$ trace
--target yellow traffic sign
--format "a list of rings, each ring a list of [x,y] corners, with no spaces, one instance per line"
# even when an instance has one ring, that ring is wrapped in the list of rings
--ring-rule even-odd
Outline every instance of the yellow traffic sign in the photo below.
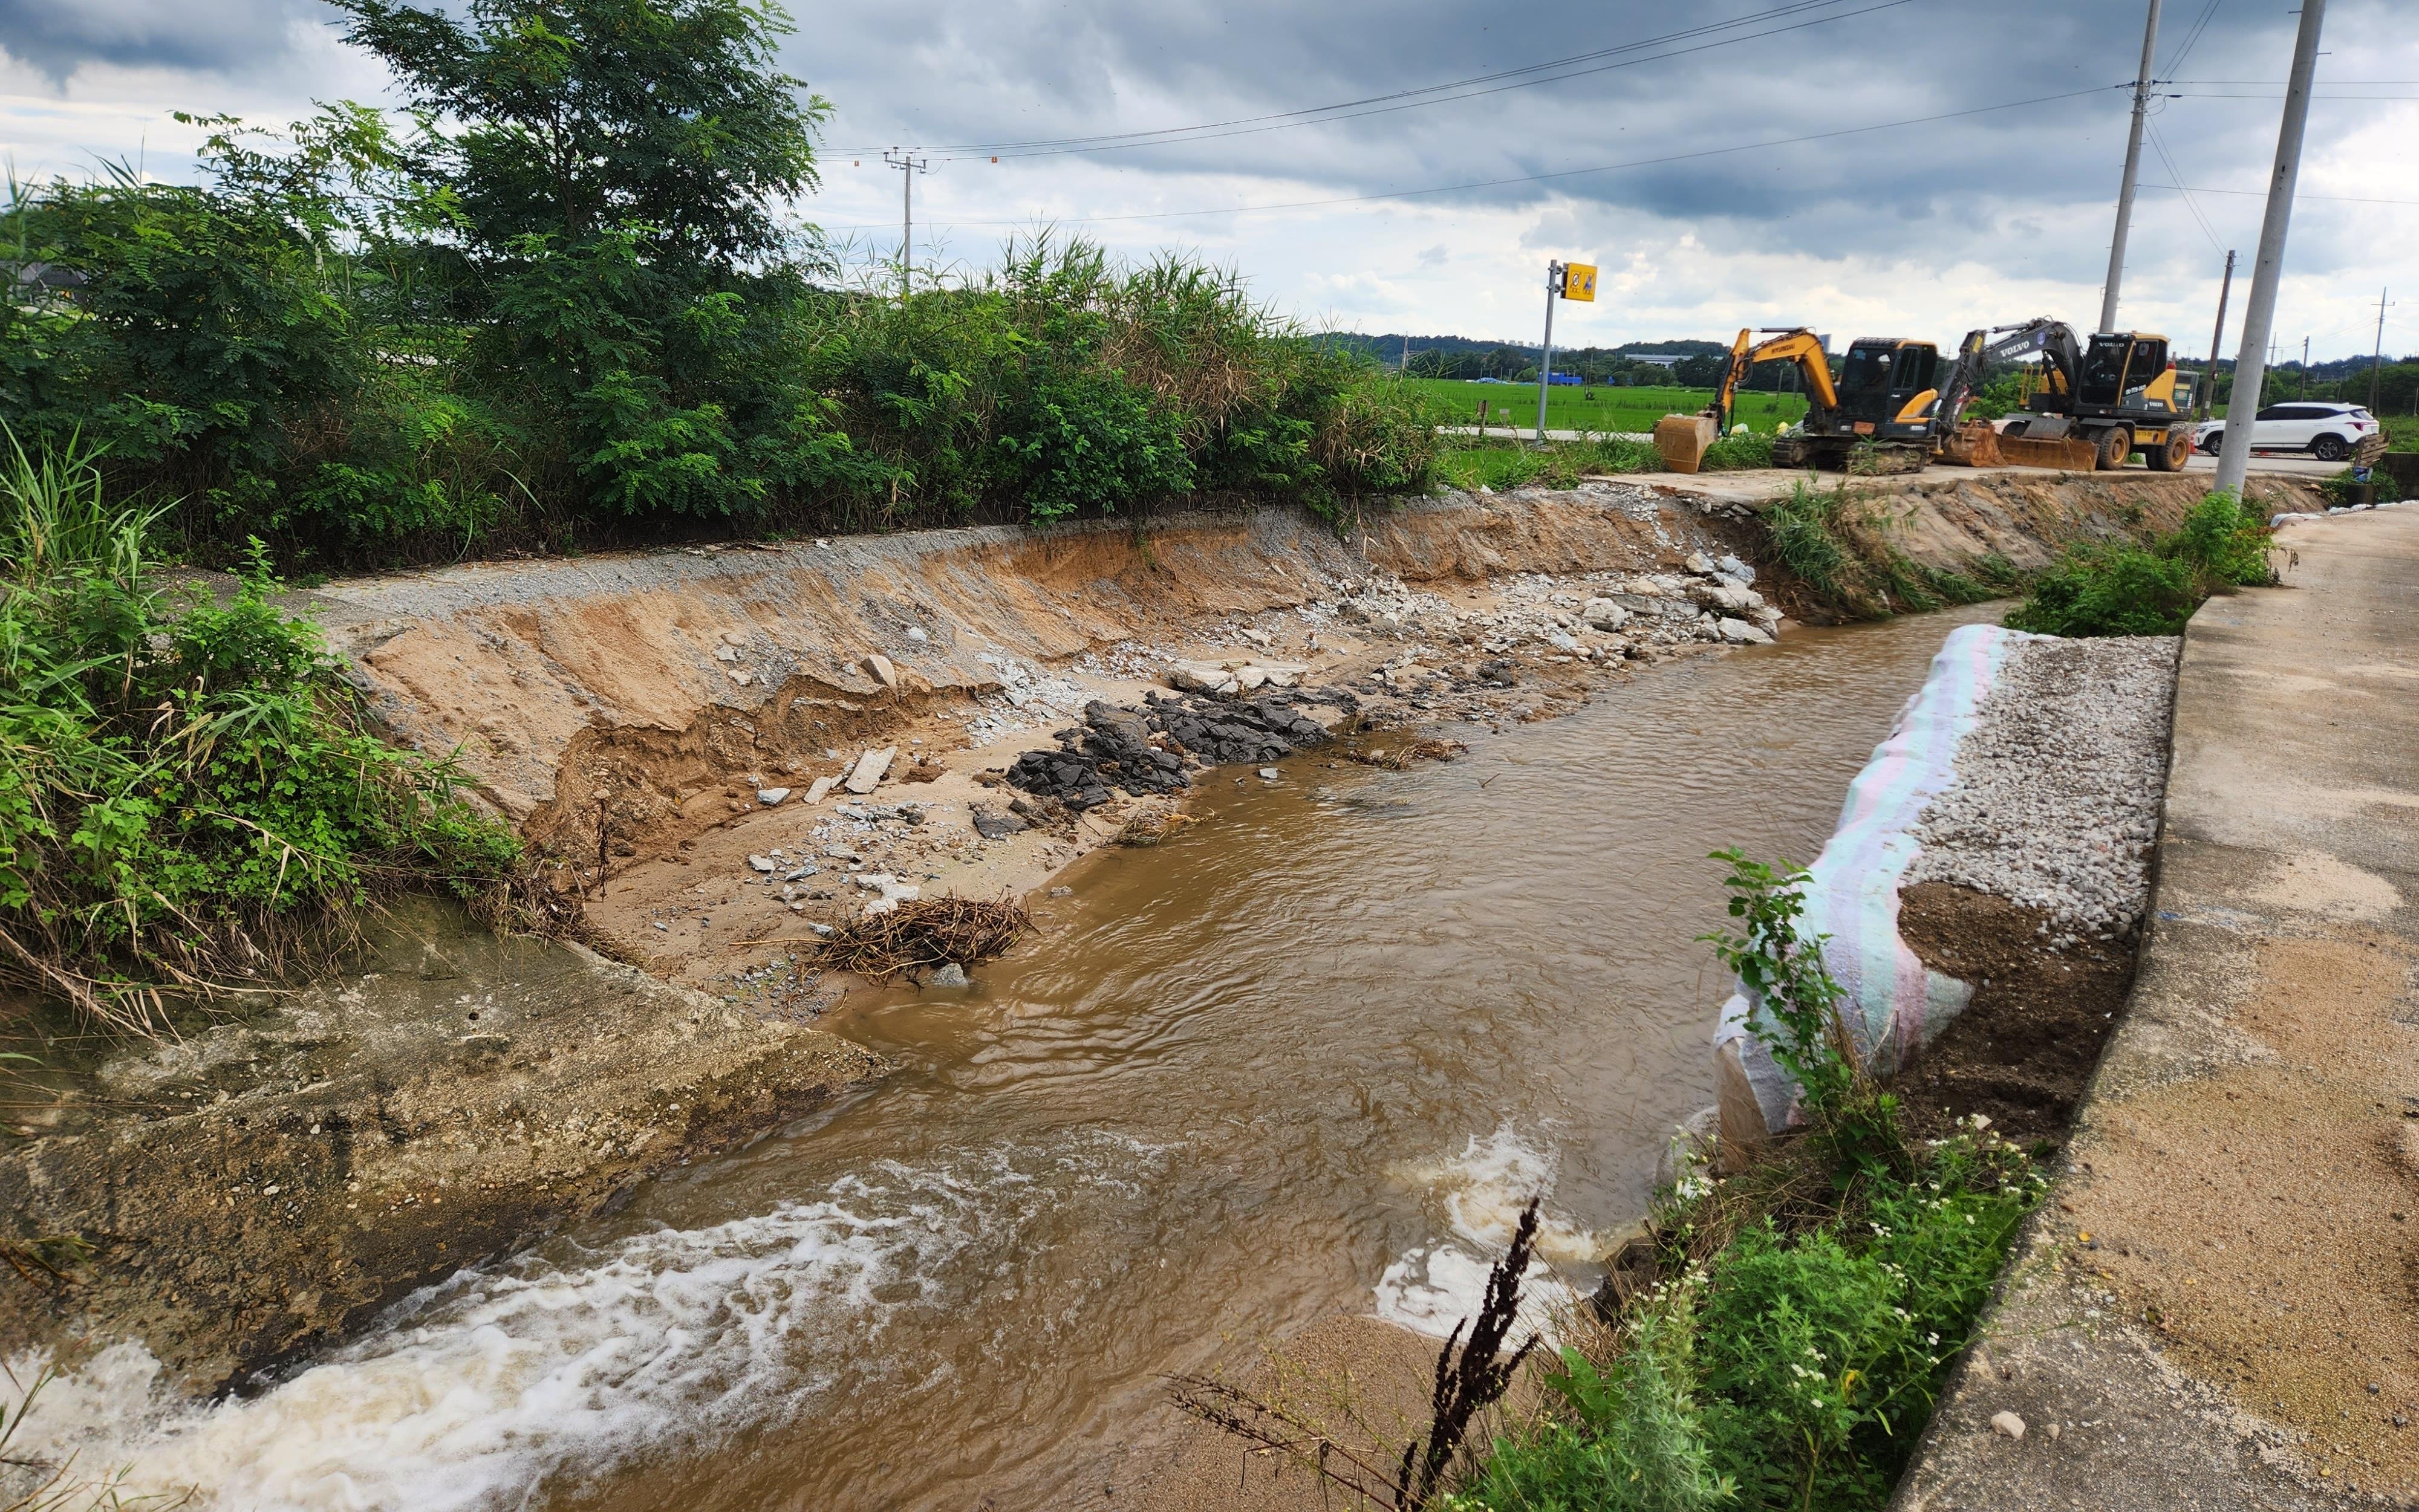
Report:
[[[1593,302],[1595,298],[1597,268],[1593,265],[1565,264],[1563,296],[1565,299]]]

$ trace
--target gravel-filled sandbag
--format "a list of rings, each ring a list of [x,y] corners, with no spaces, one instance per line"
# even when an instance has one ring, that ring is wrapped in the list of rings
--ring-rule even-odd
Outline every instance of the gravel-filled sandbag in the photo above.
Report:
[[[1872,1071],[1887,1077],[1954,1018],[1973,997],[1972,985],[1928,968],[1899,934],[1900,893],[1922,881],[1948,882],[2039,910],[2061,931],[2042,940],[2043,949],[2129,935],[2148,904],[2149,855],[2159,823],[2178,642],[2170,638],[2069,640],[1971,624],[1951,632],[1918,693],[1851,786],[1837,829],[1810,871],[1800,934],[1823,939],[1824,965],[1847,992],[1842,1010],[1857,1049]],[[1795,1122],[1796,1087],[1749,1028],[1762,1005],[1741,989],[1727,1001],[1714,1040],[1725,1138],[1749,1143]]]

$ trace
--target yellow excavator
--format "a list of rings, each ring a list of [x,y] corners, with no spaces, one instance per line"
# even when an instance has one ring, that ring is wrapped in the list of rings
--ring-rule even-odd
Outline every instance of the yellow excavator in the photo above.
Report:
[[[1756,363],[1792,361],[1801,374],[1810,408],[1798,429],[1775,439],[1775,466],[1842,467],[1857,454],[1862,471],[1913,471],[1935,458],[1971,466],[2015,465],[2103,470],[2122,468],[2137,450],[2154,471],[2180,471],[2190,454],[2191,425],[2177,398],[2177,374],[2165,336],[2144,332],[2100,333],[2084,344],[2064,322],[2044,318],[1967,332],[1946,374],[1934,344],[1901,338],[1860,338],[1852,344],[1835,383],[1820,338],[1805,328],[1738,333],[1709,405],[1695,416],[1667,416],[1654,433],[1658,451],[1673,471],[1694,472],[1710,444],[1729,428],[1736,388]],[[2044,386],[2003,429],[1960,422],[1990,363],[2039,356]]]
[[[2065,323],[2043,319],[1990,332],[2012,331],[1991,344],[1985,354],[2039,352],[2044,387],[2028,398],[2023,414],[2010,418],[1997,436],[1997,449],[2006,461],[2015,464],[2121,469],[2137,451],[2152,471],[2181,471],[2191,454],[2192,421],[2177,398],[2179,377],[2165,336],[2148,332],[2101,332],[2082,344]]]
[[[1712,402],[1695,416],[1672,416],[1659,422],[1654,436],[1659,451],[1675,471],[1695,471],[1706,447],[1729,427],[1736,388],[1755,364],[1788,360],[1799,369],[1810,409],[1799,428],[1776,439],[1774,461],[1778,466],[1843,467],[1861,450],[1872,470],[1912,470],[1922,467],[1940,443],[1935,429],[1941,354],[1932,342],[1868,336],[1852,343],[1835,384],[1820,337],[1807,328],[1739,332],[1726,361]]]

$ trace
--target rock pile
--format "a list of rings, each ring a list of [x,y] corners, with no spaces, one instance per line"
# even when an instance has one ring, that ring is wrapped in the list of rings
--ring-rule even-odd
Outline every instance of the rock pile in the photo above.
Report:
[[[1144,714],[1095,700],[1085,706],[1085,725],[1057,732],[1058,751],[1026,751],[1009,768],[1007,782],[1025,791],[1059,799],[1079,812],[1109,802],[1113,785],[1134,794],[1172,792],[1189,786],[1180,753],[1167,749],[1163,732],[1155,731]]]
[[[1084,725],[1057,732],[1058,750],[1025,752],[1008,771],[1007,782],[1024,791],[1060,800],[1072,809],[1087,810],[1109,801],[1117,787],[1133,796],[1170,793],[1188,787],[1187,756],[1200,766],[1266,762],[1329,739],[1325,727],[1302,710],[1309,696],[1280,689],[1249,700],[1199,696],[1182,698],[1150,695],[1143,710],[1118,708],[1096,700],[1086,707]]]
[[[1587,659],[1646,655],[1649,648],[1693,641],[1761,644],[1771,641],[1781,615],[1753,589],[1754,570],[1732,556],[1711,558],[1695,552],[1680,573],[1600,573],[1565,580],[1543,573],[1514,574],[1499,581],[1499,603],[1490,610],[1461,610],[1435,593],[1413,589],[1387,573],[1336,585],[1337,596],[1301,611],[1313,623],[1344,620],[1370,637],[1414,641],[1435,648],[1467,647],[1493,656],[1530,651]]]
[[[1251,700],[1178,699],[1152,695],[1148,702],[1149,724],[1207,765],[1259,763],[1280,758],[1295,750],[1323,742],[1328,737],[1326,728],[1296,707],[1302,700],[1289,692],[1276,692]]]

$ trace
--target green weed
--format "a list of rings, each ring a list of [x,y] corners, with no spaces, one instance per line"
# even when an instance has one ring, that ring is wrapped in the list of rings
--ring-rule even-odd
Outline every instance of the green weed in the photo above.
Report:
[[[2005,621],[2010,627],[2035,633],[2072,636],[2177,635],[2210,594],[2233,587],[2266,585],[2274,579],[2266,550],[2272,531],[2232,495],[2213,492],[2193,507],[2177,531],[2149,542],[2095,542],[2073,546],[2035,580],[2028,597]]]
[[[280,588],[258,550],[231,598],[162,587],[148,540],[159,512],[111,505],[88,452],[19,449],[12,440],[0,466],[0,981],[60,992],[103,1020],[127,1029],[154,1022],[162,983],[195,987],[270,977],[309,939],[389,889],[436,885],[467,896],[497,882],[517,855],[511,835],[461,804],[452,767],[394,751],[362,728],[353,696],[310,623],[285,616],[271,601]]]
[[[2020,1225],[2046,1186],[2025,1154],[1972,1123],[1918,1153],[1899,1133],[1896,1104],[1867,1078],[1838,1017],[1842,990],[1822,967],[1820,941],[1802,933],[1804,873],[1724,851],[1734,928],[1706,937],[1765,1006],[1749,1028],[1799,1083],[1808,1130],[1734,1175],[1688,1177],[1657,1212],[1651,1229],[1664,1254],[1666,1279],[1628,1300],[1591,1348],[1564,1350],[1562,1369],[1548,1377],[1548,1410],[1535,1426],[1502,1439],[1448,1504],[1458,1512],[1690,1512],[1709,1507],[1873,1512],[1885,1504],[1933,1410],[1949,1364],[1966,1344]]]

